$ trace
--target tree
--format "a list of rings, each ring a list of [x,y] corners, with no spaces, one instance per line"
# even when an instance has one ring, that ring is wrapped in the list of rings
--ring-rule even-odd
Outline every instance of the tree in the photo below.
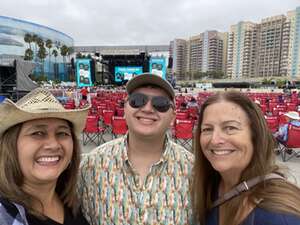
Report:
[[[55,49],[53,49],[52,54],[55,58],[55,62],[56,64],[56,59],[58,55],[58,51]]]
[[[55,67],[56,69],[56,63],[57,65],[56,61],[57,62],[58,51],[55,49],[52,50],[52,55],[54,56],[55,60]],[[55,69],[54,72],[55,70],[54,74],[56,74],[54,76],[56,80],[57,78],[57,70]]]
[[[276,84],[277,88],[284,88],[286,86],[287,80],[285,79],[278,79],[277,81],[276,79]]]
[[[24,60],[28,60],[29,61],[33,60],[33,51],[29,48],[27,49],[26,49],[24,57]]]
[[[69,47],[65,45],[62,45],[60,49],[60,53],[63,58],[64,68],[64,74],[66,74],[66,57],[69,53]]]
[[[49,64],[49,72],[50,74],[51,66],[51,52],[52,44],[53,44],[52,40],[48,39],[46,41],[46,46],[48,49]]]
[[[44,61],[47,56],[46,48],[45,48],[42,44],[39,48],[37,55],[40,60],[42,63],[42,73],[44,76]]]
[[[192,75],[194,79],[201,79],[202,77],[202,72],[200,71],[196,71],[192,73],[194,74]]]
[[[83,57],[81,53],[82,52],[78,52],[77,54],[76,52],[76,58],[82,58]]]
[[[36,58],[37,54],[37,42],[38,36],[35,34],[33,34],[32,37],[32,42],[34,43],[33,54],[33,58],[36,62],[37,60],[37,56]]]
[[[24,41],[27,43],[28,43],[30,51],[31,49],[32,51],[31,44],[33,41],[33,35],[32,35],[28,33],[26,33],[24,37]]]
[[[44,42],[42,38],[41,37],[37,37],[36,42],[39,47],[44,47]]]

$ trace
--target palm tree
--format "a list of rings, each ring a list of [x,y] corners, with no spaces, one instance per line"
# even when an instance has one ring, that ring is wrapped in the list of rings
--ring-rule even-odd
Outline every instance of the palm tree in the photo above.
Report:
[[[38,36],[35,34],[33,34],[32,37],[32,41],[34,44],[34,51],[33,49],[34,56],[33,54],[34,57],[35,62],[37,58],[37,56],[36,58],[37,52],[37,42]]]
[[[52,52],[52,54],[55,58],[55,66],[56,66],[57,62],[56,64],[58,53],[59,52],[55,49],[53,49]],[[57,79],[57,76],[56,69],[54,75],[55,73],[55,79]],[[55,67],[55,68],[56,68],[56,67]]]
[[[40,60],[42,63],[42,75],[44,75],[44,61],[47,56],[47,52],[45,47],[42,45],[40,45],[37,55]]]
[[[25,60],[31,61],[33,58],[33,51],[29,48],[27,49],[26,49],[24,57],[24,61]]]
[[[48,39],[46,41],[46,46],[48,49],[49,64],[49,73],[50,75],[51,63],[51,52],[52,44],[53,44],[52,40]]]
[[[65,66],[66,62],[66,58],[65,58],[69,53],[69,47],[65,45],[62,45],[60,49],[60,53],[63,58],[64,68],[64,74],[66,74],[66,64]]]
[[[36,42],[39,47],[44,47],[44,42],[42,38],[41,37],[37,37]]]
[[[31,46],[31,42],[33,42],[33,37],[30,33],[26,33],[24,37],[24,41],[29,44],[29,49],[33,50],[32,49]]]
[[[39,48],[37,52],[37,56],[39,59],[42,65],[41,64],[41,69],[43,76],[44,74],[44,59],[46,58],[47,54],[46,48],[44,46],[44,42],[42,38],[37,36],[36,40],[36,44],[40,47]]]
[[[68,47],[68,58],[70,62],[70,55],[74,53],[74,49],[71,45],[71,47]]]

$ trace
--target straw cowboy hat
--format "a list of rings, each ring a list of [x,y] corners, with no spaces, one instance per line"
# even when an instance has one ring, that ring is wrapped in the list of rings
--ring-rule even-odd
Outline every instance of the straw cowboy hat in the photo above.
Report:
[[[292,119],[296,120],[300,120],[299,113],[295,111],[290,111],[290,112],[283,114],[286,116]]]
[[[22,123],[26,121],[37,119],[50,118],[57,118],[64,119],[71,122],[73,125],[75,134],[79,137],[82,130],[84,128],[85,122],[89,107],[82,109],[66,110],[56,98],[47,90],[41,88],[37,88],[25,95],[25,96],[15,103],[9,99],[5,99],[0,105],[0,137],[9,128],[17,124]]]

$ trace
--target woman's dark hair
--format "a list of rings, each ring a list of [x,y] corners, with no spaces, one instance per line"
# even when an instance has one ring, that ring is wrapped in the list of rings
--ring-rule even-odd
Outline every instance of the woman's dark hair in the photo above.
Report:
[[[21,188],[24,182],[24,178],[18,161],[17,142],[17,138],[21,130],[22,124],[18,124],[6,130],[0,138],[0,196],[10,201],[21,205],[30,213],[38,216],[42,216],[40,213],[33,209],[32,205],[33,201],[40,201],[30,194],[26,192]],[[73,140],[73,151],[72,158],[69,165],[61,175],[59,176],[56,187],[56,192],[64,204],[72,210],[73,214],[76,214],[78,210],[78,203],[76,189],[77,179],[80,161],[80,146],[77,138],[74,132],[73,125],[69,122],[68,122],[70,126]]]

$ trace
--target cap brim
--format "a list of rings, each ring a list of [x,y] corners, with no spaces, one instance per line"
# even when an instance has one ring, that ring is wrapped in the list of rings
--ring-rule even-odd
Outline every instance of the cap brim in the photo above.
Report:
[[[126,86],[126,90],[128,94],[130,94],[136,89],[143,86],[150,85],[154,85],[159,87],[166,91],[167,94],[173,99],[174,99],[175,95],[173,88],[169,82],[159,76],[154,74],[147,73],[145,74],[138,75],[130,80],[129,81]]]

